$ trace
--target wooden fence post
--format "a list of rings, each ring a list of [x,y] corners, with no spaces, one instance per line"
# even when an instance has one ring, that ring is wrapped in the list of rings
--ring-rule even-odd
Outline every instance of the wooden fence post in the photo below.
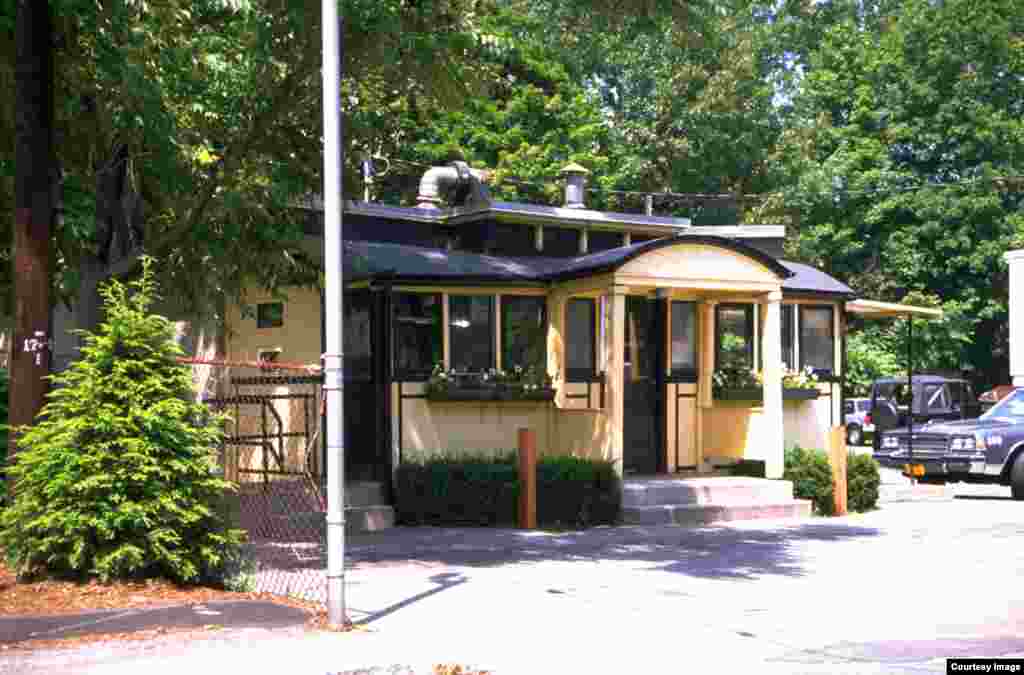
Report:
[[[845,426],[835,426],[830,429],[829,438],[829,456],[833,477],[835,515],[839,516],[847,514],[848,487],[847,482],[847,459],[846,432]]]
[[[535,529],[537,525],[537,507],[536,503],[537,487],[537,476],[536,437],[533,430],[526,428],[520,428],[518,434],[519,472],[520,488],[518,510],[519,527],[523,529]]]

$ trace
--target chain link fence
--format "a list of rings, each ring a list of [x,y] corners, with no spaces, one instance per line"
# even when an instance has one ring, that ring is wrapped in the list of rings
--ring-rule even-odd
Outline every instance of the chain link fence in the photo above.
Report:
[[[237,485],[231,508],[235,524],[247,532],[246,561],[239,573],[249,590],[287,596],[326,605],[326,515],[325,472],[322,448],[323,378],[318,368],[267,362],[243,363],[189,359],[198,396],[215,412],[227,412],[230,418],[218,457],[225,478]]]

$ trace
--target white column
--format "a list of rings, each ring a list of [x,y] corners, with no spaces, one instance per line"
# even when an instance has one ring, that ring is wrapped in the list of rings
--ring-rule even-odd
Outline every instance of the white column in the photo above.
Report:
[[[624,287],[614,286],[608,297],[608,319],[606,351],[606,377],[611,440],[611,459],[616,462],[616,469],[621,475],[623,471],[624,389],[624,358],[625,342],[624,338],[626,314],[625,310],[626,296]]]
[[[1009,269],[1009,367],[1012,383],[1016,386],[1024,386],[1024,250],[1015,250],[1003,254]]]
[[[765,313],[764,330],[761,337],[761,341],[764,364],[763,413],[765,420],[766,435],[758,442],[760,458],[766,462],[766,478],[781,478],[784,466],[784,426],[782,388],[781,315],[782,291],[774,291],[769,294],[764,307]]]

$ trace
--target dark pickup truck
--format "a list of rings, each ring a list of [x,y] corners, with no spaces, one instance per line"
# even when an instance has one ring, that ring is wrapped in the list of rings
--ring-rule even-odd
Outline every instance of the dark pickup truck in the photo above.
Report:
[[[1024,500],[1024,388],[1017,388],[979,418],[960,420],[932,420],[908,429],[905,425],[878,433],[874,455],[881,465],[903,469],[903,473],[924,483],[943,484],[949,482],[964,482],[1009,485],[1014,499]]]

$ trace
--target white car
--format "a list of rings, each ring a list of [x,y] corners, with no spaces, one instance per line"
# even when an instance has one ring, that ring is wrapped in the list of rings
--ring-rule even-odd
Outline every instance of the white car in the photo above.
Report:
[[[871,407],[871,398],[854,398],[844,400],[844,421],[846,426],[847,444],[853,446],[859,446],[864,444],[866,434],[875,432],[875,427],[872,422],[870,413]]]

